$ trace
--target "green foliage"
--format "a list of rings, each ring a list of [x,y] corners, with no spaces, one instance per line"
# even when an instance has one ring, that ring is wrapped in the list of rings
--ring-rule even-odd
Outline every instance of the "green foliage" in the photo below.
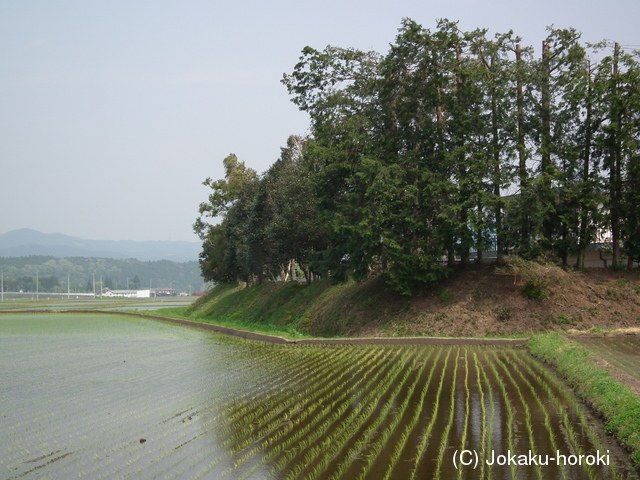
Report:
[[[558,318],[557,323],[561,325],[575,325],[575,322],[570,319],[566,314],[562,313],[563,314],[560,314]]]
[[[223,161],[227,173],[224,180],[213,181],[209,178],[203,183],[213,189],[208,201],[200,205],[199,216],[194,225],[194,229],[203,240],[203,250],[200,256],[200,263],[204,278],[216,282],[230,282],[241,281],[257,285],[264,281],[289,278],[296,280],[298,266],[309,284],[312,279],[311,262],[315,252],[325,248],[325,228],[319,218],[316,208],[315,184],[313,166],[307,164],[303,154],[306,141],[292,135],[282,150],[280,159],[260,178],[232,154]],[[221,217],[223,222],[213,225],[206,223],[207,217]]]
[[[526,281],[521,290],[522,294],[526,297],[531,299],[540,301],[547,297],[546,286],[543,282],[536,281],[532,279]]]
[[[605,418],[607,431],[615,435],[631,452],[631,458],[636,467],[640,469],[640,399],[627,387],[615,381],[607,371],[596,366],[587,350],[580,346],[567,342],[558,334],[532,336],[527,345],[531,353],[538,358],[555,366],[559,373],[567,379],[576,389],[580,396],[588,400]]]
[[[506,321],[510,319],[511,317],[511,310],[507,307],[501,307],[498,311],[498,319],[502,321]]]
[[[440,299],[442,303],[447,304],[451,303],[453,301],[453,297],[452,296],[448,289],[444,288],[440,290],[438,294]]]
[[[455,262],[469,263],[473,252],[496,250],[500,262],[508,249],[529,260],[552,253],[565,264],[573,256],[582,267],[587,246],[595,241],[597,229],[612,226],[614,265],[619,265],[620,241],[632,260],[640,255],[640,224],[638,212],[640,142],[636,129],[640,114],[640,64],[637,53],[625,54],[619,48],[596,64],[589,61],[589,52],[574,29],[549,29],[541,59],[534,60],[531,47],[522,48],[512,32],[487,38],[485,30],[461,31],[455,21],[439,20],[433,31],[405,18],[387,54],[330,46],[321,51],[306,46],[292,72],[282,78],[295,104],[311,116],[311,138],[290,138],[279,159],[261,178],[232,154],[224,160],[225,179],[203,182],[213,190],[193,226],[204,241],[201,262],[204,277],[216,281],[241,281],[258,284],[266,280],[291,279],[298,268],[309,282],[318,275],[340,282],[381,274],[393,291],[408,296],[442,282]],[[523,292],[528,298],[543,299],[548,285],[536,278],[527,278]],[[218,226],[207,224],[207,217],[222,219]],[[517,192],[505,198],[504,191]]]
[[[277,283],[267,282],[261,285],[245,289],[239,288],[233,284],[221,284],[216,287],[204,297],[200,299],[187,311],[188,315],[201,321],[206,321],[232,327],[246,328],[272,334],[275,329],[289,337],[298,338],[305,335],[307,328],[304,318],[310,307],[314,305],[326,290],[334,288],[327,282],[318,282],[311,285],[302,285],[295,283],[281,285]]]
[[[548,296],[548,289],[552,284],[556,284],[564,280],[564,275],[562,270],[554,264],[542,259],[538,259],[534,261],[515,256],[510,256],[505,259],[505,265],[497,269],[495,273],[506,275],[514,275],[514,283],[519,281],[523,282],[521,289],[522,294],[526,297],[535,300],[540,301],[544,299]]]

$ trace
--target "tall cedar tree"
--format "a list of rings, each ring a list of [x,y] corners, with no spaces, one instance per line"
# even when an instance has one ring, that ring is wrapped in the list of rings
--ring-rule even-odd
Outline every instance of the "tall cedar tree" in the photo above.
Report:
[[[408,295],[447,276],[454,263],[469,263],[474,252],[479,262],[486,251],[495,250],[499,261],[508,250],[528,256],[554,252],[565,263],[573,256],[582,267],[586,250],[600,227],[609,226],[613,234],[614,265],[619,265],[622,252],[628,254],[630,267],[640,251],[640,223],[638,217],[640,93],[638,53],[623,53],[618,46],[597,64],[591,62],[574,29],[549,29],[540,60],[534,61],[531,47],[522,48],[512,32],[487,39],[485,29],[462,33],[455,22],[440,20],[433,32],[406,18],[386,55],[330,46],[321,51],[305,46],[298,64],[283,80],[297,106],[310,114],[312,137],[304,140],[292,136],[278,161],[261,177],[232,156],[225,158],[225,180],[204,181],[213,190],[194,227],[205,243],[200,261],[206,278],[217,281],[236,279],[252,282],[295,276],[295,264],[310,282],[314,275],[361,279],[373,273],[384,275],[391,289]],[[216,216],[221,222],[212,226],[205,219]]]

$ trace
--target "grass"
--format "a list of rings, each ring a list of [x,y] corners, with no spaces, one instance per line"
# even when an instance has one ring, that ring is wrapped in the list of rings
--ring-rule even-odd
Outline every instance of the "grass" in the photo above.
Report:
[[[237,319],[233,316],[207,316],[193,312],[193,307],[177,307],[155,310],[142,310],[135,312],[140,314],[177,319],[189,320],[209,324],[213,324],[235,329],[277,336],[292,340],[297,339],[310,338],[310,336],[300,332],[295,327],[288,325],[281,325],[247,320]]]
[[[315,298],[322,297],[323,292],[330,286],[325,282],[320,282],[309,286],[292,283],[285,285],[269,283],[247,289],[243,289],[230,284],[223,284],[216,286],[212,292],[194,303],[192,307],[184,311],[186,318],[198,321],[265,333],[281,335],[287,338],[304,338],[309,336],[307,332],[303,332],[299,326],[302,322],[308,307]]]
[[[640,399],[629,388],[614,380],[608,371],[596,366],[590,354],[585,348],[566,340],[558,334],[536,335],[531,338],[527,344],[531,353],[539,359],[553,365],[562,376],[576,389],[577,393],[605,418],[605,426],[608,433],[614,434],[623,445],[629,450],[633,462],[636,468],[640,468]]]

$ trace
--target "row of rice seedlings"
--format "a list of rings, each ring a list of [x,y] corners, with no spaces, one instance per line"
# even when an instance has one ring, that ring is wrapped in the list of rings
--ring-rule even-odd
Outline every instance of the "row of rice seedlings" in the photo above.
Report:
[[[267,368],[267,373],[261,381],[265,389],[269,389],[270,393],[260,396],[253,388],[247,388],[242,392],[230,398],[218,398],[212,399],[210,413],[214,413],[215,423],[208,420],[204,424],[217,423],[218,419],[223,416],[234,421],[238,424],[243,417],[250,422],[252,410],[263,407],[269,408],[288,386],[295,386],[299,384],[304,384],[308,381],[307,366],[314,365],[313,356],[308,356],[307,363],[301,365],[301,370],[294,374],[287,375],[287,369],[294,371],[296,367],[287,363],[273,368]],[[323,365],[326,360],[333,360],[327,354],[318,364]],[[260,403],[255,401],[256,397],[261,399]],[[261,411],[253,415],[259,416]]]
[[[404,391],[404,399],[400,400],[391,416],[393,417],[384,428],[375,441],[364,453],[366,459],[363,468],[358,477],[359,478],[366,478],[371,470],[375,462],[379,460],[382,451],[390,442],[392,435],[397,432],[398,426],[404,418],[415,391],[421,380],[434,350],[429,350],[425,357],[414,357],[411,362],[411,374],[415,372],[414,379]],[[390,456],[383,459],[389,466],[393,466],[398,459],[403,446],[406,441],[406,435],[403,442],[401,431],[400,441],[396,443],[396,447]]]
[[[578,455],[590,453],[601,448],[600,441],[597,437],[594,430],[590,427],[583,410],[573,395],[567,392],[566,387],[560,390],[561,394],[552,396],[550,401],[561,417],[564,433],[569,436],[574,453]],[[590,478],[597,478],[594,467],[583,464],[582,468],[584,468]],[[612,478],[617,477],[615,466],[612,465],[608,467]],[[547,376],[544,380],[547,386],[551,379]],[[581,436],[579,436],[576,427],[581,427]],[[589,447],[584,441],[588,439]]]
[[[264,430],[259,432],[260,438],[259,436],[257,440],[255,439],[256,435],[250,436],[252,432],[246,433],[245,436],[249,437],[249,442],[254,443],[262,437],[271,432],[277,429],[278,425],[272,424],[266,428],[268,430],[265,435]],[[307,403],[311,405],[317,403],[316,398],[312,396],[307,396],[309,397]],[[205,474],[206,472],[210,471],[212,465],[208,465],[202,470],[201,474]],[[235,435],[237,431],[236,427],[233,423],[229,423],[229,428],[233,430]],[[316,373],[321,376],[324,374],[323,369],[318,369]],[[252,449],[250,452],[251,455],[257,453],[258,449]],[[368,362],[363,361],[361,365],[366,365]],[[278,423],[280,423],[283,421],[279,418]],[[354,363],[351,365],[358,365],[358,362]],[[322,391],[318,391],[318,395],[322,393]],[[245,434],[240,434],[239,437],[241,437]],[[283,410],[283,408],[279,408],[279,410]],[[367,352],[363,350],[364,354]],[[271,409],[274,410],[275,407]]]
[[[246,478],[252,474],[255,469],[261,467],[292,443],[296,443],[299,438],[312,428],[316,424],[327,415],[333,412],[333,416],[337,416],[336,409],[336,405],[340,407],[344,399],[350,394],[349,390],[345,389],[343,382],[339,382],[335,385],[331,385],[332,389],[327,388],[325,393],[320,397],[313,399],[312,404],[300,411],[300,413],[293,418],[293,425],[304,424],[305,426],[301,428],[292,428],[287,431],[281,430],[269,438],[265,438],[261,445],[261,450],[265,452],[261,457],[260,461],[255,463],[252,469],[247,470],[240,478]],[[357,384],[365,380],[369,370],[366,365],[361,365],[361,367],[348,376],[358,379]],[[383,353],[378,349],[373,356],[369,358],[374,360]],[[306,419],[313,414],[313,419],[305,424]],[[341,394],[336,399],[336,392],[341,390]],[[318,410],[323,405],[327,405],[319,413]],[[364,375],[360,374],[364,369]]]
[[[383,370],[375,367],[391,354],[389,350],[375,349],[366,365],[362,365],[360,369],[351,376],[353,383],[344,383],[336,384],[332,390],[322,397],[315,400],[313,404],[296,416],[294,420],[296,425],[305,424],[303,428],[296,428],[287,435],[282,435],[281,441],[277,442],[275,438],[264,439],[263,446],[268,453],[265,458],[273,457],[296,441],[303,435],[312,430],[324,417],[317,412],[321,409],[330,412],[335,411],[336,407],[341,408],[343,404],[347,408],[349,404],[354,402],[353,392],[358,389],[366,390]],[[313,418],[307,421],[309,417]]]
[[[479,391],[481,415],[480,428],[481,441],[480,442],[481,447],[480,458],[486,458],[487,453],[490,451],[492,443],[493,429],[492,427],[495,421],[495,406],[493,396],[493,390],[490,385],[483,363],[480,362],[476,350],[473,354],[476,373],[476,380]],[[485,462],[480,462],[480,478],[485,478]],[[493,476],[493,471],[489,468],[486,478],[491,479]],[[491,408],[491,413],[489,417],[486,407],[487,401]],[[487,385],[487,399],[485,396],[483,385]]]
[[[548,407],[542,401],[539,388],[542,388],[548,399],[555,397],[548,386],[547,382],[536,374],[530,367],[528,363],[524,361],[523,356],[514,352],[507,353],[511,365],[516,365],[524,370],[535,380],[537,387],[524,375],[522,371],[518,369],[518,373],[520,378],[535,401],[544,418],[544,425],[548,434],[549,445],[551,452],[555,452],[559,450],[559,446],[557,442],[557,436],[553,427],[551,418]],[[563,479],[567,478],[565,469],[561,469],[561,474]]]
[[[261,395],[266,392],[271,393],[278,390],[280,387],[294,382],[299,379],[304,380],[308,375],[308,371],[313,371],[318,368],[324,368],[325,364],[333,363],[340,360],[329,351],[324,351],[306,350],[294,348],[290,351],[280,348],[288,354],[272,361],[264,361],[260,362],[262,368],[256,371],[263,371],[266,369],[269,373],[273,372],[268,380],[262,377],[248,389],[244,393],[241,398],[234,398],[230,408],[243,408],[244,405],[251,404],[253,398]]]
[[[566,387],[560,384],[558,380],[548,372],[543,372],[546,374],[543,378],[534,368],[539,365],[530,361],[526,361],[519,355],[511,354],[513,359],[526,370],[543,390],[560,418],[565,433],[569,438],[573,452],[578,455],[582,454],[593,453],[593,449],[598,450],[602,447],[594,430],[588,427],[589,424],[582,409],[577,402],[570,394],[566,394]],[[592,466],[582,465],[590,478],[598,478],[597,474]],[[557,443],[553,434],[552,443],[552,452],[564,450]],[[612,477],[617,477],[617,472],[614,465],[609,465],[609,471]],[[579,437],[575,427],[581,426],[582,434],[586,439]],[[568,468],[563,468],[562,472],[563,478],[568,478]],[[591,449],[587,449],[584,440],[588,440]],[[536,400],[541,404],[539,397],[539,392],[536,391]],[[567,410],[566,404],[571,406],[571,416]],[[557,387],[555,391],[550,388],[553,383]]]
[[[201,473],[201,474],[205,474],[207,471],[211,471],[210,470],[213,465],[208,465]],[[196,478],[198,477],[193,477]]]
[[[383,404],[390,395],[386,391],[397,379],[414,353],[409,350],[395,351],[392,360],[381,368],[377,368],[378,373],[367,385],[355,408],[352,402],[344,402],[339,414],[329,419],[309,437],[305,438],[302,446],[289,461],[280,460],[276,466],[279,470],[286,467],[286,478],[315,478],[321,475],[325,478],[340,478],[343,470],[351,465],[351,459],[370,435],[377,424],[376,421],[382,421],[385,412]],[[336,461],[341,454],[346,460]],[[330,468],[335,470],[331,476]]]
[[[340,355],[336,355],[329,351],[319,351],[311,349],[307,351],[297,352],[298,354],[303,353],[302,357],[289,355],[282,361],[268,365],[267,369],[278,373],[268,380],[260,379],[260,384],[249,390],[240,398],[233,399],[233,402],[229,404],[229,415],[233,417],[250,408],[256,408],[254,399],[258,397],[267,399],[287,391],[291,385],[295,385],[308,383],[310,376],[317,376],[318,372],[329,368],[333,365],[339,365],[342,360]]]
[[[431,360],[431,355],[435,349],[431,351],[428,357],[423,360],[423,364],[421,368],[422,372],[426,372],[427,362],[429,361],[431,366],[428,370],[427,378],[421,383],[422,387],[420,390],[418,398],[413,407],[413,413],[406,422],[404,427],[400,433],[397,442],[393,451],[389,458],[378,458],[388,464],[382,480],[387,480],[391,479],[394,471],[407,447],[411,433],[415,430],[422,415],[422,411],[427,393],[431,384],[436,368],[437,363],[442,353],[442,348],[438,348],[435,357]],[[403,406],[406,409],[410,408],[409,403],[412,397],[408,396]],[[396,428],[396,424],[400,421],[401,416],[399,414],[393,428]]]
[[[299,469],[300,477],[310,458],[316,457],[314,464],[316,469],[323,464],[327,465],[329,456],[321,457],[331,448],[337,444],[332,441],[344,432],[344,425],[357,426],[372,413],[375,407],[375,400],[380,383],[397,374],[402,367],[402,362],[397,361],[399,357],[395,353],[391,354],[391,350],[386,349],[384,357],[378,362],[368,369],[366,381],[361,387],[358,383],[344,386],[342,395],[338,398],[336,403],[322,419],[322,424],[302,436],[295,446],[277,460],[275,464],[275,471],[289,469],[295,472]]]
[[[502,405],[507,414],[506,422],[507,434],[507,450],[514,452],[516,451],[514,442],[515,436],[513,429],[515,418],[515,411],[512,405],[511,399],[507,391],[507,387],[502,377],[499,373],[493,361],[491,361],[487,358],[490,370],[493,374],[493,378],[497,383],[501,396]],[[517,478],[517,469],[516,465],[510,464],[509,466],[511,478]]]
[[[290,397],[290,390],[300,386],[307,387],[309,383],[324,377],[324,369],[339,363],[339,359],[326,356],[319,364],[316,370],[310,376],[306,368],[296,371],[294,365],[285,364],[277,368],[279,373],[278,377],[273,379],[271,384],[264,383],[264,389],[262,394],[251,392],[243,396],[244,398],[236,400],[226,409],[229,420],[238,428],[246,424],[252,424],[255,419],[264,419],[264,415],[270,415],[277,411],[277,405],[285,398]],[[287,376],[287,369],[297,373]],[[309,365],[313,365],[313,359],[309,355]],[[260,398],[260,402],[256,402],[256,398]]]
[[[417,447],[417,452],[414,460],[414,464],[411,473],[410,480],[414,480],[417,474],[419,464],[422,460],[430,439],[432,431],[438,417],[441,394],[446,376],[447,366],[453,349],[449,348],[445,357],[443,366],[441,372],[440,379],[437,391],[435,395],[433,407],[431,413],[431,419],[429,423],[422,434],[421,439]]]
[[[440,447],[438,453],[434,474],[434,478],[440,478],[442,466],[444,459],[444,454],[448,446],[448,437],[455,420],[455,396],[457,388],[457,375],[459,364],[459,357],[460,349],[458,346],[455,351],[455,357],[456,359],[451,384],[455,386],[451,390],[449,401],[449,415],[446,426],[440,437]]]
[[[394,470],[407,446],[411,433],[415,430],[422,415],[425,399],[433,378],[438,360],[442,354],[442,348],[438,348],[435,357],[432,361],[429,357],[423,360],[424,366],[426,369],[427,360],[430,360],[430,366],[427,378],[422,384],[419,396],[413,408],[413,415],[406,423],[404,428],[400,434],[399,439],[391,456],[388,460],[388,465],[384,475],[383,480],[387,480],[391,478]]]
[[[329,382],[324,384],[320,384],[319,388],[315,388],[310,392],[306,390],[299,393],[286,401],[288,403],[296,406],[297,415],[292,415],[288,420],[290,426],[301,422],[312,413],[316,411],[317,405],[322,405],[332,397],[336,397],[336,391],[340,389],[344,389],[343,377],[356,377],[366,368],[370,361],[376,358],[375,351],[366,352],[369,361],[356,359],[352,359],[351,368],[340,371],[338,375]],[[287,433],[287,430],[281,428],[283,424],[282,423],[257,440],[263,439],[260,445],[260,450],[264,449],[270,444]],[[252,450],[245,455],[244,461],[248,460],[257,450]],[[221,479],[232,471],[227,471],[220,474]],[[274,439],[267,438],[275,433]],[[236,462],[235,468],[239,467],[240,462]]]
[[[469,421],[471,420],[470,409],[470,401],[469,374],[468,349],[465,349],[464,352],[465,365],[464,382],[465,400],[465,404],[464,425],[460,443],[461,450],[466,449],[467,443],[467,436]],[[463,469],[459,467],[458,472],[458,479],[462,478]]]
[[[534,429],[532,423],[531,411],[529,407],[529,403],[525,398],[520,387],[520,382],[516,381],[511,372],[511,369],[506,366],[502,359],[498,357],[495,351],[492,352],[496,362],[501,366],[502,370],[515,389],[524,413],[526,431],[530,450],[536,455],[539,453],[534,437]],[[542,480],[542,470],[538,464],[535,468],[536,475],[539,480]]]
[[[388,395],[387,392],[391,385],[383,385],[378,390],[379,405],[375,410],[375,415],[365,423],[356,431],[360,432],[358,436],[353,436],[355,442],[346,454],[346,458],[341,462],[338,471],[346,467],[354,470],[358,468],[357,462],[352,462],[351,459],[357,457],[361,457],[367,450],[374,435],[378,433],[381,426],[386,420],[391,411],[398,396],[400,395],[411,376],[412,370],[405,367],[405,371],[399,381],[392,383],[397,383],[395,388]],[[343,476],[335,473],[330,478],[340,478]],[[351,474],[346,477],[351,478]]]
[[[221,438],[227,438],[219,443],[218,450],[222,450],[216,462],[209,461],[205,467],[200,470],[200,474],[204,475],[224,460],[229,464],[231,458],[244,451],[244,455],[247,459],[257,452],[257,446],[253,445],[260,437],[264,435],[263,430],[257,433],[254,425],[250,422],[240,422],[238,417],[225,420],[225,425],[214,425],[215,433]],[[282,424],[282,419],[271,416],[271,423],[264,424],[263,419],[259,419],[262,423],[261,428],[266,429],[267,431],[276,429]],[[267,411],[274,412],[282,399],[278,397],[272,398]],[[238,467],[239,458],[236,458],[234,468]],[[321,375],[323,371],[319,370],[316,374]]]
[[[332,368],[329,375],[326,369],[318,368],[311,376],[307,376],[304,389],[299,389],[296,394],[291,394],[291,388],[287,387],[285,391],[287,395],[283,398],[279,396],[273,399],[271,404],[267,407],[268,417],[261,411],[257,417],[250,415],[244,415],[241,419],[238,417],[230,417],[236,427],[244,423],[250,422],[255,418],[259,418],[264,425],[263,429],[269,428],[267,422],[270,417],[278,417],[278,413],[293,409],[299,409],[301,405],[308,403],[314,397],[309,394],[317,395],[321,393],[326,385],[331,386],[339,382],[341,378],[356,369],[360,368],[359,362],[368,363],[361,358],[369,354],[365,350],[360,350],[347,369]],[[335,362],[334,364],[341,365],[341,362]],[[265,401],[261,398],[261,402]]]
[[[398,363],[384,362],[391,351],[387,349],[378,364],[384,364],[383,368],[376,365],[368,369],[362,380],[366,380],[361,387],[359,382],[343,389],[342,395],[336,399],[335,403],[324,408],[314,421],[308,424],[302,429],[296,429],[295,433],[287,440],[281,449],[282,455],[274,457],[274,472],[283,471],[287,466],[292,464],[294,459],[300,457],[304,454],[308,455],[308,449],[319,443],[328,449],[334,439],[347,430],[341,427],[347,425],[357,425],[360,418],[366,418],[373,411],[375,404],[372,400],[377,392],[376,387],[386,376],[395,375],[402,365]],[[316,461],[314,469],[323,468],[327,466],[331,456],[327,455],[322,461]],[[353,395],[355,389],[359,389],[359,397],[356,404]]]

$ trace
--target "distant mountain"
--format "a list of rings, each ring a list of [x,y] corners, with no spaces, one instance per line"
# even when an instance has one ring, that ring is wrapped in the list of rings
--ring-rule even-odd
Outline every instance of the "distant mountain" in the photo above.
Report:
[[[62,234],[48,234],[29,229],[18,229],[0,235],[0,257],[17,257],[33,255],[48,255],[56,257],[93,257],[119,259],[133,258],[143,261],[168,260],[180,262],[196,261],[201,250],[201,244],[197,242],[175,241],[125,241],[93,240],[83,239]]]

